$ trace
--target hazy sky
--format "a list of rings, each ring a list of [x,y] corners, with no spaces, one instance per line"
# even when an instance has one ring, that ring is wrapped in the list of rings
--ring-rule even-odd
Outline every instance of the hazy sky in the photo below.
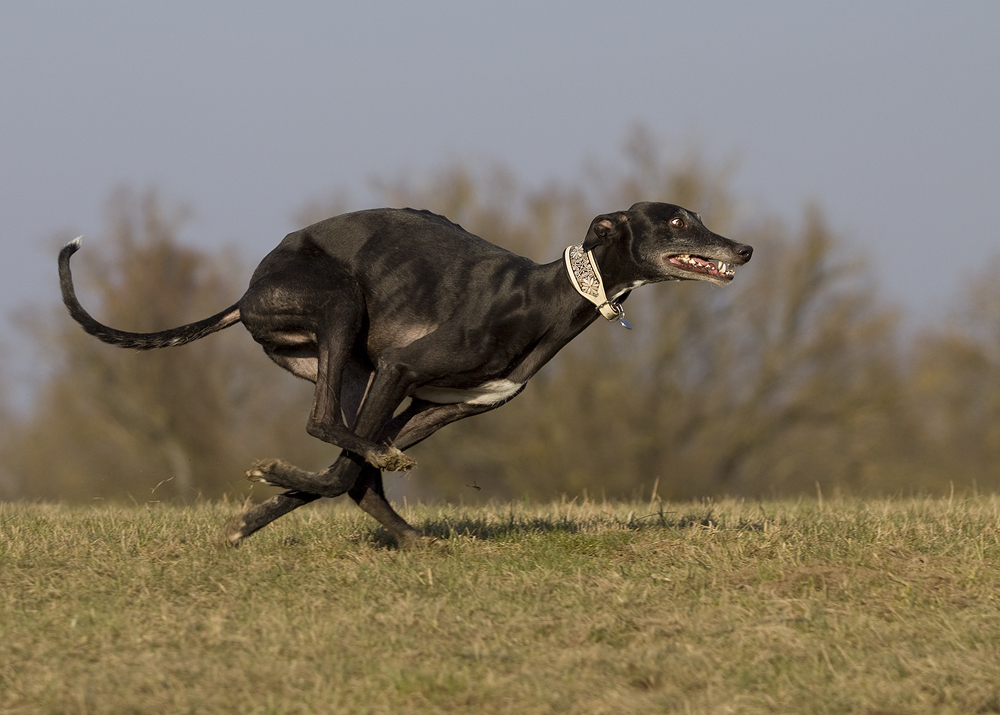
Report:
[[[616,160],[629,129],[638,122],[674,142],[696,137],[713,157],[740,157],[734,192],[796,223],[805,200],[818,201],[835,229],[865,251],[884,280],[886,296],[925,316],[957,292],[966,276],[999,250],[997,203],[1000,187],[1000,2],[841,1],[837,2],[543,2],[254,2],[6,1],[0,3],[0,236],[0,317],[29,302],[54,301],[58,295],[52,235],[63,232],[99,235],[107,198],[117,185],[152,189],[195,210],[184,239],[205,246],[239,243],[248,261],[259,258],[295,226],[291,216],[305,204],[346,188],[362,199],[370,178],[426,173],[456,159],[503,161],[529,184],[577,176],[587,160]],[[16,341],[14,327],[0,321],[0,341]]]

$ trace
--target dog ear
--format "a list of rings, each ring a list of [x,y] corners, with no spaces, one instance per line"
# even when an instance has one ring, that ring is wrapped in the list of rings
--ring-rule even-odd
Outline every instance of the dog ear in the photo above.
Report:
[[[619,239],[628,228],[627,224],[628,218],[626,214],[621,212],[601,215],[594,218],[582,246],[583,250],[588,251],[599,245],[611,243]]]

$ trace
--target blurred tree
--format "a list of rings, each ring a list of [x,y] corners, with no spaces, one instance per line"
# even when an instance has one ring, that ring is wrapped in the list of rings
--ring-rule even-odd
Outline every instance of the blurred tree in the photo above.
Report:
[[[913,377],[915,410],[923,415],[926,433],[923,442],[929,463],[932,482],[946,480],[957,489],[1000,490],[1000,285],[995,281],[1000,261],[999,255],[978,274],[970,278],[958,309],[936,329],[924,332],[916,340],[916,358]]]
[[[187,346],[139,354],[100,343],[72,322],[61,305],[48,315],[33,313],[21,319],[38,343],[49,374],[32,412],[11,430],[3,446],[9,488],[16,496],[73,500],[132,497],[137,500],[188,499],[248,491],[240,477],[254,457],[298,453],[301,461],[319,460],[316,443],[303,432],[312,387],[279,373],[240,326]],[[106,324],[132,331],[153,331],[197,320],[231,303],[243,290],[236,280],[247,272],[230,251],[214,256],[176,243],[184,212],[166,212],[154,193],[139,198],[123,190],[111,200],[109,235],[88,241],[74,265],[83,303]]]
[[[629,332],[599,320],[539,373],[520,397],[499,410],[448,427],[412,451],[419,464],[408,489],[422,495],[463,499],[571,496],[646,497],[655,486],[665,499],[720,495],[858,494],[1000,488],[1000,289],[990,270],[974,281],[955,318],[901,345],[896,312],[879,301],[875,276],[836,239],[816,207],[808,207],[794,230],[737,202],[728,191],[732,165],[708,166],[697,151],[673,152],[639,127],[626,144],[624,165],[594,169],[587,181],[526,189],[505,169],[449,166],[429,176],[378,183],[385,204],[435,210],[489,240],[542,262],[560,260],[563,247],[580,241],[593,216],[646,200],[668,201],[698,210],[713,230],[756,246],[755,258],[727,289],[690,282],[645,287],[630,297],[626,307],[636,330]],[[138,499],[209,497],[246,489],[239,476],[253,458],[280,455],[306,467],[329,464],[336,451],[304,434],[312,388],[274,367],[239,327],[181,348],[137,354],[103,345],[80,330],[59,306],[52,315],[33,314],[26,324],[36,337],[48,377],[29,416],[5,416],[3,496],[72,499],[131,496]],[[234,279],[247,273],[230,252],[212,256],[177,244],[183,213],[165,211],[156,197],[122,193],[113,200],[109,237],[88,242],[76,267],[84,303],[105,322],[127,330],[150,331],[191,322],[227,305],[244,290]],[[298,218],[304,225],[348,209],[342,196],[305,207]]]

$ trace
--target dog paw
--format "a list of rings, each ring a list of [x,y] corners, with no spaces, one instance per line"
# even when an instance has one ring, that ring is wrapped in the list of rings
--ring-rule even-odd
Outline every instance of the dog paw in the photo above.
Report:
[[[382,452],[368,455],[366,460],[374,466],[387,471],[407,471],[411,469],[416,465],[415,461],[400,450],[393,446],[388,446]]]
[[[261,459],[252,463],[250,470],[247,471],[245,476],[250,481],[272,486],[279,486],[268,480],[268,476],[274,474],[287,465],[281,459]]]
[[[243,531],[247,525],[241,516],[230,518],[225,527],[224,537],[221,541],[223,546],[232,547],[238,546],[244,537]]]

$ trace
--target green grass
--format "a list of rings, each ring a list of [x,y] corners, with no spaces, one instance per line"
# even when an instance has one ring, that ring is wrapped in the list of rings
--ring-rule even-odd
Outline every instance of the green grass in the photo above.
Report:
[[[222,504],[176,507],[0,505],[0,713],[396,713],[423,712],[532,713],[1000,713],[1000,498],[980,497],[964,501],[934,500],[670,504],[568,503],[477,508],[421,507],[405,510],[412,523],[447,540],[448,551],[401,552],[390,547],[387,535],[352,506],[299,510],[234,549],[218,546],[223,523],[238,507]]]

